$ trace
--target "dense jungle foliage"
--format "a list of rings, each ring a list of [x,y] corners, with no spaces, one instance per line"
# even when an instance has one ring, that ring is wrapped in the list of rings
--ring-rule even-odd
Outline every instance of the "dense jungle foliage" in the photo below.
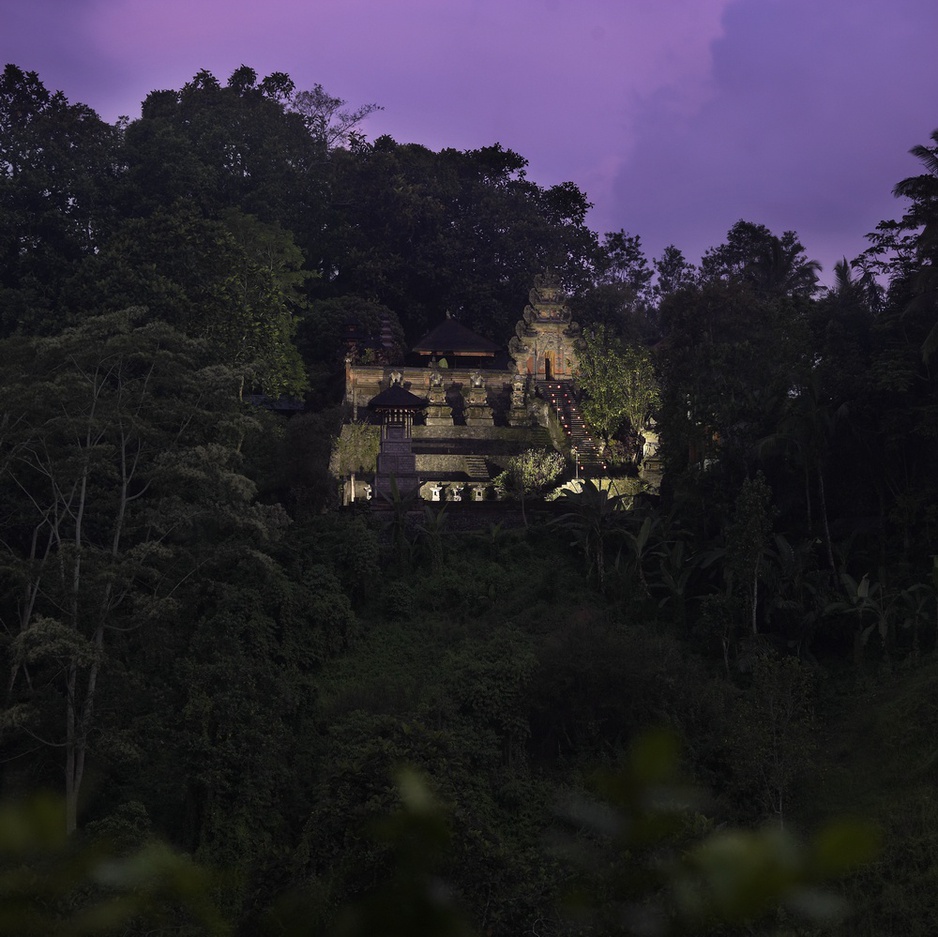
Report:
[[[0,650],[3,660],[0,933],[390,933],[931,935],[938,915],[938,809],[936,805],[938,433],[938,135],[914,150],[923,172],[895,186],[905,214],[878,227],[864,256],[839,265],[828,289],[795,235],[741,220],[695,267],[673,246],[651,263],[624,230],[599,237],[586,226],[587,198],[572,182],[545,188],[527,179],[524,158],[496,144],[466,153],[363,137],[356,125],[370,111],[242,66],[224,85],[209,73],[145,99],[140,119],[110,125],[12,65],[0,77]],[[665,473],[660,495],[628,500],[594,483],[563,494],[552,511],[506,509],[502,523],[456,530],[450,509],[339,509],[328,459],[340,424],[345,330],[387,327],[406,348],[448,311],[474,330],[507,343],[534,277],[548,268],[563,279],[593,362],[583,407],[632,476],[649,407],[661,436]],[[862,816],[882,829],[878,852],[858,868],[863,836],[848,826],[810,837],[836,815]],[[301,396],[306,410],[287,419],[246,402],[255,394]],[[17,799],[42,790],[62,796],[58,806]]]

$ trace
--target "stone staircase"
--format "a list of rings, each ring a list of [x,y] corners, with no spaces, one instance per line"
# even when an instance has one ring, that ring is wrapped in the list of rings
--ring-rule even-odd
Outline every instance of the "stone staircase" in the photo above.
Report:
[[[572,449],[576,449],[580,475],[585,477],[601,475],[606,471],[606,465],[601,458],[599,448],[586,426],[572,392],[572,385],[568,382],[538,381],[537,388],[539,393],[547,402],[560,421]]]
[[[470,455],[465,457],[466,471],[471,481],[490,481],[490,473],[484,457],[480,455]]]

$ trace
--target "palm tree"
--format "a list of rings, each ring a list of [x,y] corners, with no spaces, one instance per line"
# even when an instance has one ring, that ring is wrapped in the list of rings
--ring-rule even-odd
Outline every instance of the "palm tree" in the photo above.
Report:
[[[933,314],[938,312],[938,129],[931,134],[933,146],[917,145],[909,152],[922,162],[927,171],[920,175],[907,178],[897,183],[893,190],[894,196],[910,198],[913,204],[900,223],[907,229],[922,228],[915,241],[916,256],[919,262],[913,281],[914,296],[907,305],[906,312],[929,310]],[[922,346],[923,359],[927,362],[938,347],[938,314],[925,339]]]
[[[804,249],[792,232],[786,232],[782,238],[771,237],[750,264],[747,277],[759,292],[770,295],[811,296],[817,288],[818,274],[822,268],[819,262],[804,257]]]
[[[430,560],[433,572],[439,572],[444,568],[446,554],[444,537],[448,524],[449,517],[445,503],[437,511],[428,505],[424,505],[424,519],[422,523],[416,524],[416,529]]]

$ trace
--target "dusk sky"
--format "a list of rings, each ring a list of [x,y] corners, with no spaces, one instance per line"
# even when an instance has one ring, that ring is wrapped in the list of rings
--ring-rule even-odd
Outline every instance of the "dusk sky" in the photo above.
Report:
[[[673,242],[694,262],[740,218],[764,224],[778,234],[793,228],[829,278],[836,259],[858,255],[875,223],[902,211],[891,186],[921,167],[907,152],[938,127],[938,1],[924,0],[265,0],[0,0],[0,59],[38,73],[47,87],[94,108],[106,120],[139,116],[141,100],[153,89],[179,88],[203,67],[223,81],[242,63],[263,75],[285,70],[302,90],[318,83],[353,106],[374,102],[384,107],[362,127],[369,139],[387,133],[399,141],[468,149],[500,143],[529,159],[529,177],[546,186],[572,179],[595,204],[588,221],[599,233],[620,228],[640,236],[650,258]]]

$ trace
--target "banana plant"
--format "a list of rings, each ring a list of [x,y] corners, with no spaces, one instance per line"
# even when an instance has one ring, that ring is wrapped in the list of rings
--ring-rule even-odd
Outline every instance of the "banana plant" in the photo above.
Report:
[[[773,536],[774,547],[768,551],[765,578],[767,589],[766,605],[769,620],[778,622],[777,627],[785,631],[784,621],[795,619],[799,622],[798,638],[793,643],[799,655],[808,649],[823,611],[823,604],[826,600],[825,580],[829,577],[829,573],[818,569],[815,555],[816,541],[804,540],[792,544],[782,533]]]
[[[856,622],[853,638],[853,654],[855,666],[859,669],[862,665],[864,653],[871,636],[876,632],[881,640],[886,658],[890,658],[894,635],[895,607],[901,595],[899,591],[887,590],[880,581],[872,580],[867,573],[858,581],[848,573],[842,573],[840,578],[845,594],[845,599],[829,603],[824,610],[825,614],[841,614],[853,617]]]
[[[588,576],[595,574],[600,591],[605,591],[606,547],[611,538],[620,534],[623,502],[623,495],[612,495],[609,491],[598,486],[592,480],[584,479],[580,491],[564,489],[561,494],[562,501],[571,509],[550,522],[571,531],[574,536],[573,544],[582,550],[587,560]]]
[[[662,540],[655,551],[658,561],[657,575],[651,585],[661,596],[658,602],[659,608],[664,609],[670,605],[674,611],[674,621],[680,625],[686,624],[686,600],[691,579],[700,568],[701,554],[688,554],[687,544],[677,531],[673,539]]]
[[[922,583],[916,583],[899,592],[897,607],[899,617],[898,626],[910,631],[912,642],[912,663],[918,663],[920,659],[920,635],[922,626],[932,621],[932,611],[935,605],[936,591],[930,584]]]
[[[634,533],[625,529],[622,534],[624,543],[628,549],[627,568],[631,578],[637,578],[646,596],[651,596],[645,572],[645,564],[649,557],[661,547],[660,540],[653,540],[653,535],[661,530],[661,522],[659,517],[649,514],[644,517],[638,530]]]

